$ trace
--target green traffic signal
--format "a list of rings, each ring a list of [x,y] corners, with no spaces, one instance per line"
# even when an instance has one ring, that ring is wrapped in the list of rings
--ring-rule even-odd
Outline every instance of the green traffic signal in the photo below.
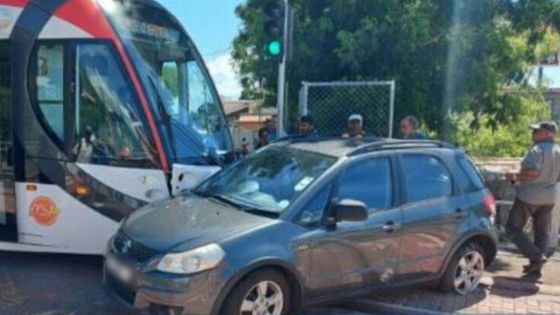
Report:
[[[267,50],[269,54],[273,56],[277,56],[280,55],[282,50],[281,43],[279,40],[273,40],[267,44]]]

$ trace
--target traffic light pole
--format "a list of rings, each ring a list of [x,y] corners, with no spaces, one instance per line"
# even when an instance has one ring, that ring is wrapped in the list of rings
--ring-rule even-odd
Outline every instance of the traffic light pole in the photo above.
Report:
[[[283,50],[282,57],[278,70],[277,107],[277,129],[278,137],[282,137],[286,135],[284,126],[285,118],[285,107],[286,109],[285,100],[285,85],[286,63],[287,58],[286,57],[288,50],[287,43],[288,45],[288,26],[289,4],[289,0],[284,0],[285,5],[284,14]]]

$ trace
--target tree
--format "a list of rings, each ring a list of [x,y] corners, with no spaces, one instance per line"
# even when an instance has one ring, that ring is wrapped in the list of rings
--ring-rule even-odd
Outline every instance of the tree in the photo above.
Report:
[[[560,3],[553,0],[526,1],[522,0],[367,0],[290,0],[295,15],[293,57],[288,63],[289,103],[293,108],[298,100],[300,81],[396,79],[396,119],[408,114],[417,115],[430,128],[443,135],[449,130],[448,112],[470,112],[473,117],[468,126],[475,129],[485,125],[495,130],[502,123],[517,121],[528,101],[538,107],[545,103],[539,90],[528,86],[527,68],[537,57],[537,47],[550,29],[556,34],[560,23]],[[270,105],[274,103],[274,92],[277,81],[276,63],[266,58],[263,48],[262,15],[260,7],[265,1],[249,0],[246,4],[239,6],[236,11],[244,25],[235,39],[232,56],[239,66],[245,98],[256,98],[259,79],[266,78]],[[524,93],[505,93],[513,88]]]

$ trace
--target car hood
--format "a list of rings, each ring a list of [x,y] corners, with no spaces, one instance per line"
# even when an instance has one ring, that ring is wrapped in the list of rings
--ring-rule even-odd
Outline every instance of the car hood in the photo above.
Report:
[[[177,252],[184,251],[218,241],[233,235],[254,229],[275,222],[276,220],[242,212],[232,206],[213,199],[203,198],[193,195],[188,195],[167,200],[153,204],[133,212],[123,225],[122,229],[129,238],[150,248],[162,252],[172,251]]]

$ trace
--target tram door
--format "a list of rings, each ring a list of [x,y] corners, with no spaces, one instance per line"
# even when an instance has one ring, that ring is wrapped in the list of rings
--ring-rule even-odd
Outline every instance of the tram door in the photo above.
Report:
[[[13,159],[13,143],[11,85],[10,46],[8,41],[0,41],[0,241],[17,241],[16,206],[14,182]]]

